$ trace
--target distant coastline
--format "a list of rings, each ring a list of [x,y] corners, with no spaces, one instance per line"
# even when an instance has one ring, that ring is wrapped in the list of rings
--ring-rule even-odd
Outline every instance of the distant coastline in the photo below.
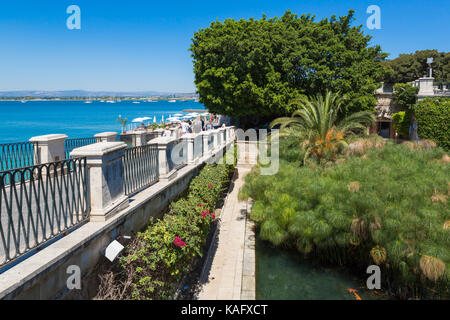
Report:
[[[26,96],[20,97],[0,97],[0,101],[95,101],[110,100],[133,101],[149,101],[147,100],[156,101],[166,101],[170,100],[183,101],[195,101],[198,99],[194,97],[133,97],[113,96],[91,97],[38,97]]]

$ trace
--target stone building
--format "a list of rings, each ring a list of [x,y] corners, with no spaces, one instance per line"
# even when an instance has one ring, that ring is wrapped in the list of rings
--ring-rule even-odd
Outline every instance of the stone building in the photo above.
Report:
[[[376,123],[369,130],[369,134],[377,134],[385,138],[395,138],[395,131],[393,127],[392,115],[403,110],[395,104],[393,97],[393,84],[384,84],[376,90],[375,95],[377,99],[376,107]],[[450,96],[450,92],[449,85],[435,86],[434,83],[434,78],[430,77],[424,77],[410,83],[415,87],[419,87],[419,91],[417,95],[417,101],[427,97]],[[417,138],[416,134],[413,133],[413,138]],[[413,128],[418,127],[413,124]]]

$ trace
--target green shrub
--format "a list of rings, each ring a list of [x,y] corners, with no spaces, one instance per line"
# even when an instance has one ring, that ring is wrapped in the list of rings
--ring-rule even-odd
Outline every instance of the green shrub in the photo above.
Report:
[[[120,260],[120,271],[115,276],[113,284],[109,284],[113,289],[103,288],[102,292],[108,291],[127,292],[121,297],[127,299],[169,299],[173,297],[181,280],[191,269],[196,258],[201,256],[206,239],[210,229],[211,222],[216,218],[214,214],[216,205],[222,194],[229,179],[230,174],[234,169],[234,165],[214,164],[205,166],[189,185],[186,196],[172,203],[169,208],[169,212],[160,219],[154,219],[144,231],[137,234],[136,238],[126,248]]]
[[[407,138],[409,135],[409,130],[411,119],[411,113],[410,109],[405,111],[401,111],[392,115],[392,117],[394,129],[400,136]]]
[[[241,196],[249,196],[255,200],[250,217],[258,223],[260,237],[277,245],[296,247],[301,253],[328,263],[344,265],[364,275],[368,265],[379,263],[384,277],[383,286],[392,288],[401,297],[448,297],[450,274],[450,240],[449,221],[450,213],[447,206],[450,176],[448,164],[440,160],[444,153],[441,148],[414,151],[403,145],[386,144],[385,148],[370,150],[362,157],[350,157],[340,164],[326,167],[302,167],[281,158],[279,172],[273,176],[261,176],[257,167],[246,178],[246,183],[241,192]]]
[[[405,109],[410,108],[416,103],[416,96],[419,90],[419,88],[417,87],[413,87],[411,84],[407,83],[396,83],[394,86],[394,102],[400,107]]]
[[[418,127],[418,134],[421,139],[430,139],[435,141],[438,145],[446,150],[450,150],[450,98],[446,97],[440,97],[438,98],[426,98],[420,101],[414,108],[414,112]]]

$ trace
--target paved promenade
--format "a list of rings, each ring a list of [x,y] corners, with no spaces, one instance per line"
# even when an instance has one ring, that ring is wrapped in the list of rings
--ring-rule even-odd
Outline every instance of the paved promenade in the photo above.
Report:
[[[204,284],[198,296],[198,300],[213,300],[220,299],[227,300],[254,299],[254,263],[255,259],[254,252],[254,237],[249,223],[246,223],[247,201],[242,202],[238,200],[238,196],[239,190],[244,183],[244,177],[250,171],[250,167],[237,167],[237,175],[238,175],[226,200],[220,218],[220,223],[218,227],[217,232],[207,258],[205,268],[202,273],[200,281]]]

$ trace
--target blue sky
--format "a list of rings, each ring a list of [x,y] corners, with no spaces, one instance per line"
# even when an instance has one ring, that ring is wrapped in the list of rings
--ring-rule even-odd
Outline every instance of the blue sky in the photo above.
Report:
[[[145,90],[191,92],[195,90],[191,58],[188,49],[194,32],[207,26],[216,19],[261,17],[264,12],[268,17],[280,16],[288,9],[298,14],[311,13],[320,18],[346,14],[350,8],[356,11],[356,24],[364,24],[364,32],[374,36],[372,43],[381,45],[384,51],[390,53],[392,58],[399,54],[425,49],[436,49],[449,52],[450,41],[449,28],[450,0],[392,0],[388,1],[338,0],[280,0],[174,1],[140,1],[136,0],[120,1],[92,1],[73,0],[41,1],[0,0],[0,90],[65,90],[80,89],[84,90],[141,91]],[[66,7],[76,3],[81,9],[81,30],[67,30],[66,25]],[[381,9],[381,30],[368,30],[365,24],[369,15],[365,12],[369,5],[378,5]]]

